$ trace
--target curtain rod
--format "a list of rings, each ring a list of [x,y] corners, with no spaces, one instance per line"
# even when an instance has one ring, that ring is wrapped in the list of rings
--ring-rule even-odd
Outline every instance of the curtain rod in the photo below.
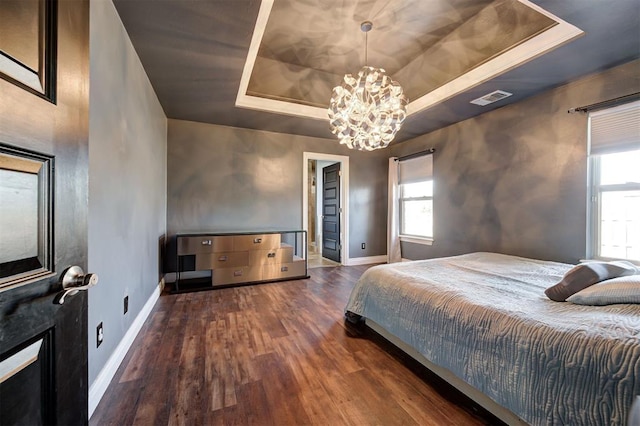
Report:
[[[435,148],[432,148],[414,153],[397,158],[396,161],[403,161],[423,156],[432,154],[435,152]]]
[[[633,100],[640,99],[640,92],[636,92],[631,94],[592,104],[584,106],[569,109],[567,112],[570,113],[581,112],[585,113],[589,111],[603,108],[616,105]]]

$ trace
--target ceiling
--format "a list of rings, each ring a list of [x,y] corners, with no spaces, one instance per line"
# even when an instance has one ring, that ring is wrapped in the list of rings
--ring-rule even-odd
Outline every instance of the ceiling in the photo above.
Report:
[[[340,83],[344,74],[355,73],[365,64],[383,68],[402,85],[409,98],[408,117],[395,140],[399,142],[523,99],[593,72],[597,72],[640,57],[640,0],[561,0],[120,0],[113,1],[168,118],[320,137],[331,138],[326,111],[332,88]],[[483,107],[468,102],[498,89],[513,93],[510,97]],[[371,20],[375,28],[366,36],[360,31],[360,22]]]

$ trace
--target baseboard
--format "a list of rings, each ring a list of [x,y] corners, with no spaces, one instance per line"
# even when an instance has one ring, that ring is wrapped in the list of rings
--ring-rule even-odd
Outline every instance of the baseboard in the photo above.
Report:
[[[120,365],[134,341],[136,337],[156,303],[159,297],[164,284],[163,280],[158,285],[141,310],[122,339],[93,383],[90,385],[88,399],[88,412],[90,418],[103,396]]]
[[[349,258],[348,261],[347,266],[364,265],[368,264],[381,263],[387,263],[387,255],[380,255],[378,256],[373,256],[354,258]]]

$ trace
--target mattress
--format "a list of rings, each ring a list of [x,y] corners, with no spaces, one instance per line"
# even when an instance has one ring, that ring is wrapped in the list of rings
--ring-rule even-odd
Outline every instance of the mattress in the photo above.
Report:
[[[544,289],[558,282],[573,265],[491,253],[473,253],[452,257],[375,266],[367,270],[356,284],[345,310],[372,320],[435,364],[446,369],[531,425],[567,424],[582,425],[625,424],[634,398],[640,394],[640,305],[622,304],[603,306],[584,306],[552,301],[545,296]]]

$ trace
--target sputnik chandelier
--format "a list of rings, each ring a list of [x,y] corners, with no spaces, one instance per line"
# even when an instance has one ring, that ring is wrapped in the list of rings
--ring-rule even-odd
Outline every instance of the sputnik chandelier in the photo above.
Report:
[[[345,144],[348,148],[370,151],[387,147],[401,126],[406,116],[406,107],[408,100],[399,84],[391,79],[382,68],[374,68],[367,65],[367,34],[373,27],[372,22],[366,21],[361,23],[361,29],[365,34],[365,65],[358,73],[357,77],[346,73],[343,83],[333,89],[328,112],[331,132],[338,136],[341,144]]]

